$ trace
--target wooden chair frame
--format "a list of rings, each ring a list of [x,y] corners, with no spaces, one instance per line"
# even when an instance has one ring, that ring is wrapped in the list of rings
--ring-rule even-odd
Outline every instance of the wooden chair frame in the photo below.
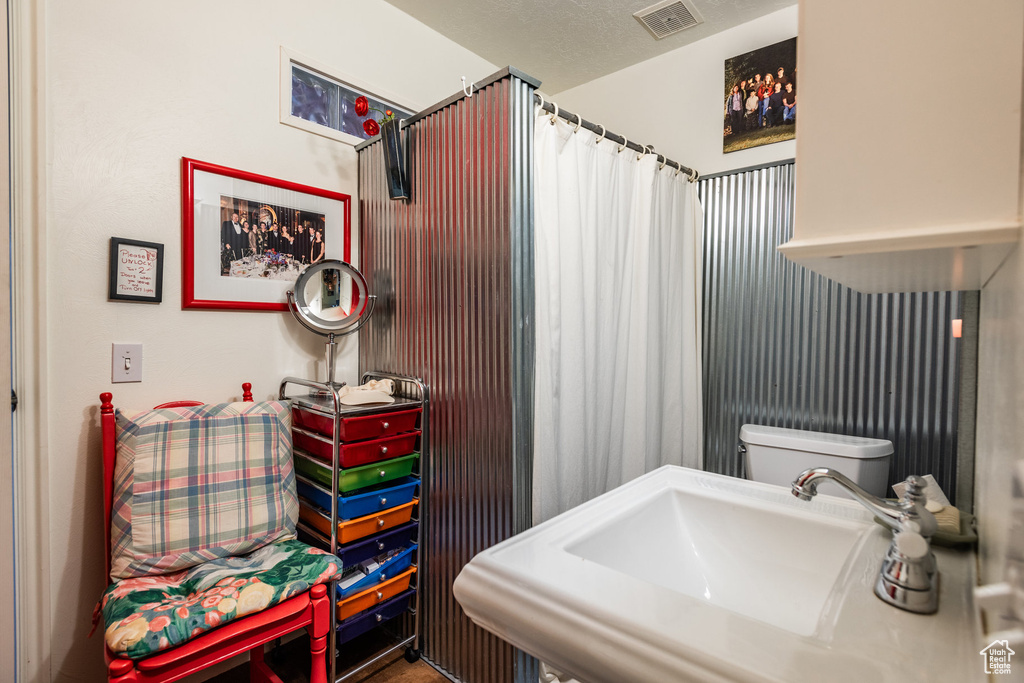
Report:
[[[310,683],[326,683],[326,649],[330,625],[330,600],[327,595],[327,586],[322,584],[313,587],[308,591],[257,613],[246,616],[206,632],[178,646],[139,660],[133,660],[117,656],[104,644],[109,680],[113,683],[150,683],[175,681],[245,652],[249,652],[250,680],[256,683],[283,683],[264,662],[263,650],[266,643],[304,627],[309,634],[312,663]],[[106,575],[110,574],[110,525],[112,506],[114,468],[116,460],[116,429],[111,392],[100,393],[101,412],[106,555],[105,559]],[[197,401],[176,401],[156,406],[160,408],[203,405]],[[251,383],[243,383],[243,401],[252,402]]]

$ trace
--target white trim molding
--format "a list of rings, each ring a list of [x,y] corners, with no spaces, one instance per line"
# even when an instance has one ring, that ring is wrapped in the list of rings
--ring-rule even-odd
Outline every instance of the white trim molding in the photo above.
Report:
[[[46,212],[45,39],[45,4],[28,0],[8,0],[10,72],[10,99],[12,262],[12,343],[14,384],[19,396],[19,408],[14,414],[14,501],[16,592],[17,681],[51,681],[50,643],[51,639],[49,529],[50,510],[46,397],[48,392],[46,319]]]
[[[980,290],[985,285],[1016,246],[1022,228],[1019,221],[991,221],[965,225],[927,226],[923,228],[907,228],[894,226],[890,229],[844,235],[832,235],[807,238],[795,238],[779,246],[778,250],[788,259],[856,290],[865,293],[891,292]]]

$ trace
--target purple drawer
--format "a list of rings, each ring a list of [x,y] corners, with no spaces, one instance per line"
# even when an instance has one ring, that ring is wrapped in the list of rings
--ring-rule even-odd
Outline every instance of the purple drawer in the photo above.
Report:
[[[418,522],[413,521],[383,532],[369,538],[338,546],[336,555],[343,561],[343,567],[352,566],[381,553],[416,544],[417,536]],[[308,544],[327,550],[329,544],[324,543],[321,537],[311,535],[300,529],[297,533],[300,540]]]
[[[410,589],[363,613],[352,617],[338,624],[337,628],[338,636],[337,640],[339,644],[347,642],[379,625],[404,613],[408,608],[410,598],[415,593],[415,589]]]
[[[410,522],[365,540],[357,541],[338,548],[337,556],[343,560],[343,566],[351,566],[381,553],[400,548],[409,546],[416,543],[417,536],[418,522]]]

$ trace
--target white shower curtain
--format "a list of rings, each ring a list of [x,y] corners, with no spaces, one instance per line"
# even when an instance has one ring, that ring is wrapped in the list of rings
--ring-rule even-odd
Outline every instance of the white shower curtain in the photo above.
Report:
[[[702,434],[700,342],[700,244],[701,212],[694,184],[668,166],[661,170],[654,155],[643,156],[619,146],[559,119],[555,125],[538,107],[535,141],[536,364],[533,499],[534,520],[536,524],[662,465],[673,464],[699,468],[702,464]]]

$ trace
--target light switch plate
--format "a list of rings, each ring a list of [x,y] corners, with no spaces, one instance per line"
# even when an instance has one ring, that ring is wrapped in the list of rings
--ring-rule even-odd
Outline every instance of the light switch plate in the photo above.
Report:
[[[142,344],[121,344],[113,343],[112,348],[112,372],[111,379],[113,383],[142,382]]]

